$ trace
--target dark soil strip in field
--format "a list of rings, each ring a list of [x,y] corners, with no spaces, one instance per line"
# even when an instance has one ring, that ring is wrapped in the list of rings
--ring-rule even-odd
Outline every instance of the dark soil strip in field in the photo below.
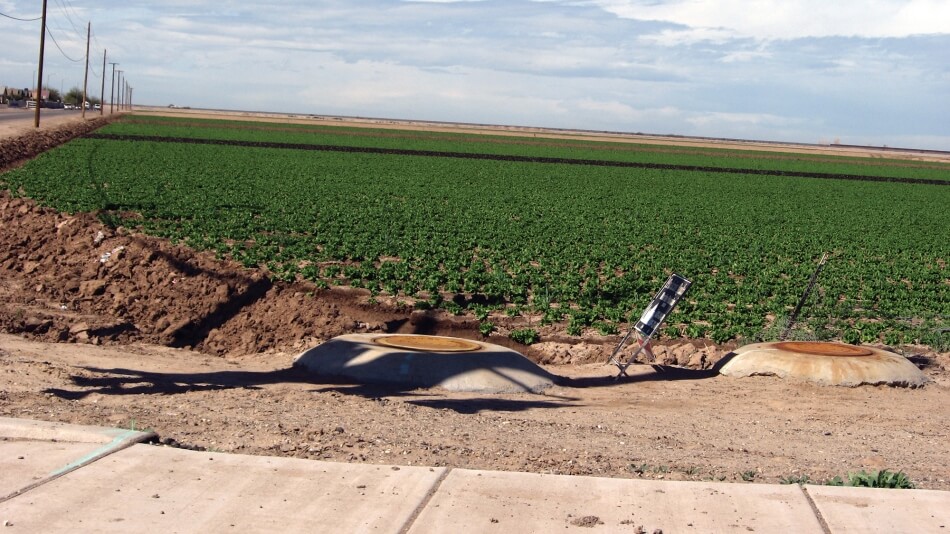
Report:
[[[791,171],[730,168],[600,160],[537,157],[417,150],[303,144],[184,138],[172,138],[156,136],[138,136],[103,134],[89,134],[85,138],[124,141],[142,141],[174,143],[216,145],[255,148],[282,149],[392,155],[423,157],[437,157],[511,162],[631,168],[754,175],[882,182],[950,186],[950,181],[926,179]]]

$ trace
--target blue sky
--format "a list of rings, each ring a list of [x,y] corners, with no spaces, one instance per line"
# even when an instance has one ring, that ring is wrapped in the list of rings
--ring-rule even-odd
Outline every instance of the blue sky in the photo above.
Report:
[[[102,73],[102,49],[125,71],[137,103],[249,110],[467,122],[821,143],[834,142],[950,150],[950,0],[554,0],[382,1],[378,0],[251,2],[226,1],[49,0],[49,27],[61,50],[47,39],[45,76],[53,88],[82,86],[86,21],[93,22],[92,64],[96,77]],[[39,22],[21,22],[0,16],[0,85],[31,86],[38,55]],[[0,14],[23,18],[38,16],[41,1],[0,0]],[[89,83],[97,96],[100,79]]]

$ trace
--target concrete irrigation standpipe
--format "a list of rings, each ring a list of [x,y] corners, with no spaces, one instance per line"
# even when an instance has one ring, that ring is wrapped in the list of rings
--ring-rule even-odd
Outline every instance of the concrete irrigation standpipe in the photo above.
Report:
[[[495,344],[443,336],[388,334],[351,334],[337,337],[301,353],[294,361],[294,366],[305,369],[317,376],[344,380],[359,384],[385,384],[399,387],[420,388],[440,387],[446,390],[490,393],[539,392],[553,385],[554,376],[515,351]]]
[[[740,377],[760,375],[772,375],[782,378],[797,379],[823,385],[856,386],[863,385],[886,385],[908,387],[919,387],[928,382],[928,378],[911,362],[902,356],[882,349],[828,342],[791,342],[755,343],[741,347],[734,352],[734,357],[721,368],[720,373],[727,376]]]

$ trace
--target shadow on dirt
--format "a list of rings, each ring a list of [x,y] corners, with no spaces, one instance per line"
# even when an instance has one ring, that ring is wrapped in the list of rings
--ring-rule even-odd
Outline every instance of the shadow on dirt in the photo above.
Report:
[[[113,395],[170,395],[201,391],[236,389],[256,390],[265,385],[284,383],[316,383],[298,369],[282,369],[271,371],[224,371],[205,373],[160,373],[118,368],[109,369],[90,367],[81,368],[91,373],[98,373],[102,376],[72,376],[71,381],[82,390],[78,391],[55,388],[46,389],[45,392],[67,400],[78,400],[92,394]]]
[[[387,397],[431,397],[432,394],[392,384],[355,384],[350,380],[331,378],[315,378],[303,370],[295,368],[256,372],[250,371],[224,371],[205,373],[161,373],[118,368],[107,368],[84,367],[85,371],[100,375],[92,376],[73,375],[70,379],[80,390],[49,388],[43,392],[67,400],[80,400],[93,394],[106,395],[173,395],[194,392],[234,389],[257,390],[263,386],[282,383],[318,384],[329,386],[311,390],[315,393],[335,393],[358,396],[378,402],[388,402]],[[574,398],[546,396],[546,400],[527,400],[475,397],[468,399],[434,399],[430,398],[406,401],[417,406],[435,409],[449,409],[459,413],[472,414],[487,411],[511,412],[543,408],[560,408],[570,406]]]
[[[540,394],[526,400],[474,395],[465,399],[431,398],[439,394],[420,391],[420,387],[390,382],[376,383],[362,383],[352,378],[332,376],[316,376],[302,368],[294,367],[269,371],[220,371],[205,373],[162,373],[120,368],[82,367],[85,371],[99,376],[74,375],[70,379],[80,390],[49,388],[43,392],[67,400],[79,400],[93,394],[108,395],[172,395],[192,392],[237,389],[256,390],[267,385],[286,383],[310,384],[328,386],[311,390],[315,393],[335,393],[358,396],[380,402],[388,402],[386,397],[426,397],[407,400],[408,404],[435,409],[446,409],[465,414],[474,414],[487,411],[506,412],[572,407],[579,399],[574,397]],[[626,384],[649,381],[700,380],[718,376],[720,368],[735,355],[731,353],[710,370],[695,370],[653,365],[654,372],[618,378],[614,376],[575,378],[551,375],[557,385],[568,388],[610,387]]]
[[[445,409],[450,410],[463,414],[474,414],[488,411],[507,412],[515,412],[536,409],[564,408],[574,406],[573,402],[579,400],[571,397],[543,396],[544,399],[557,399],[555,400],[530,400],[475,397],[464,399],[432,398],[434,394],[401,390],[392,386],[370,385],[339,385],[341,386],[323,388],[313,391],[319,393],[335,393],[360,396],[378,402],[389,402],[387,397],[407,397],[406,403],[422,407],[440,410]],[[425,397],[416,399],[411,397]]]
[[[575,406],[569,398],[565,402],[542,401],[531,401],[504,399],[477,398],[460,400],[454,399],[424,399],[407,401],[407,403],[423,407],[435,409],[447,409],[463,414],[476,414],[482,412],[514,412],[535,409],[565,408]]]
[[[692,369],[654,364],[648,364],[653,368],[653,373],[645,373],[623,376],[611,375],[613,376],[573,378],[557,376],[556,384],[563,387],[578,388],[605,387],[634,383],[653,381],[672,381],[709,379],[718,376],[721,368],[737,354],[730,352],[724,356],[712,367],[708,369]]]

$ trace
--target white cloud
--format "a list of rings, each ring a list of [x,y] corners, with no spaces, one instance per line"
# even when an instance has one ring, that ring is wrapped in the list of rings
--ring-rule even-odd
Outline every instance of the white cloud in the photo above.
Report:
[[[718,44],[724,44],[737,38],[735,32],[722,28],[715,28],[702,27],[698,28],[674,29],[664,29],[656,33],[648,34],[639,38],[644,42],[652,42],[664,46],[680,46],[702,42],[710,42]]]
[[[686,26],[692,31],[710,30],[725,31],[737,37],[750,37],[760,39],[789,39],[836,36],[901,37],[912,35],[950,33],[950,2],[944,0],[762,0],[589,0],[578,3],[598,6],[617,16],[630,19],[664,21]]]
[[[702,128],[708,128],[709,126],[722,125],[769,126],[788,126],[797,124],[801,124],[804,120],[762,113],[739,113],[717,112],[703,112],[694,114],[686,119],[689,123]]]
[[[683,116],[683,111],[671,106],[656,108],[639,108],[627,103],[615,100],[583,98],[573,102],[572,106],[577,113],[592,116],[610,117],[610,122],[605,124],[613,124],[612,129],[624,129],[617,126],[621,125],[646,124],[667,120],[680,120]]]
[[[821,136],[895,145],[904,139],[950,150],[950,141],[943,135],[950,120],[950,76],[945,57],[950,45],[950,0],[785,1],[769,0],[445,0],[319,0],[307,1],[170,0],[159,3],[149,0],[71,0],[65,4],[73,21],[92,20],[94,71],[101,70],[102,47],[126,73],[139,102],[221,108],[456,121],[814,142]],[[0,62],[0,85],[28,85],[36,63],[37,25],[0,19],[4,54]],[[84,64],[68,61],[47,40],[45,76],[53,86],[81,84]],[[51,5],[51,28],[67,51],[80,57],[85,49],[84,22],[80,36],[59,4]],[[2,11],[22,15],[39,11],[33,0],[0,0]]]
[[[761,48],[757,50],[738,50],[727,53],[719,59],[720,62],[727,63],[736,63],[745,62],[762,59],[768,59],[774,56],[772,53]]]

